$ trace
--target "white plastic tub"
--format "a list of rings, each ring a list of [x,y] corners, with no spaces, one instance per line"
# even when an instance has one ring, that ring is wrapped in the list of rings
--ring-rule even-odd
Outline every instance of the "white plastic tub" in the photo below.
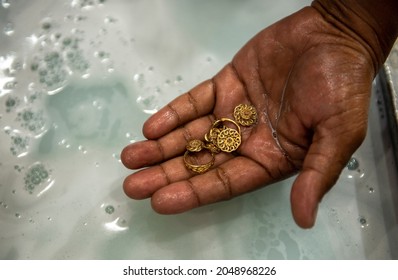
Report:
[[[249,38],[268,25],[306,5],[310,1],[210,1],[84,0],[62,1],[3,1],[0,9],[0,258],[11,259],[388,259],[398,258],[397,175],[380,81],[375,81],[367,139],[354,155],[359,165],[353,171],[346,168],[337,184],[322,202],[315,228],[303,231],[295,225],[290,215],[289,195],[292,179],[287,180],[233,200],[197,209],[188,213],[172,216],[162,216],[153,212],[148,201],[132,201],[122,191],[123,178],[130,173],[120,162],[119,155],[125,145],[142,139],[141,126],[147,117],[176,96],[215,74]]]

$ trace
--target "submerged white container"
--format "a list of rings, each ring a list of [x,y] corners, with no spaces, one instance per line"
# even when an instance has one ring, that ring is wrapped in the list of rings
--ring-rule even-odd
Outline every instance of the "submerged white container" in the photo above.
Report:
[[[386,113],[379,80],[375,80],[367,138],[334,188],[321,203],[315,228],[304,231],[295,225],[290,214],[289,195],[292,179],[287,180],[233,200],[200,208],[184,214],[165,217],[154,213],[148,201],[131,201],[122,191],[123,178],[130,173],[120,162],[119,154],[125,145],[143,139],[140,128],[147,117],[175,97],[213,75],[225,65],[245,42],[263,28],[306,5],[310,1],[180,1],[75,0],[67,1],[2,1],[0,9],[0,258],[8,259],[398,259],[397,173],[386,120]]]

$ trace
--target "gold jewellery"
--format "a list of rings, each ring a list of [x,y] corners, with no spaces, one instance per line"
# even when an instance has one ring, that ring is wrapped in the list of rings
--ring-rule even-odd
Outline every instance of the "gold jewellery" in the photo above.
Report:
[[[189,141],[186,147],[186,151],[183,158],[186,167],[192,171],[200,174],[209,170],[215,162],[215,156],[217,153],[224,152],[230,153],[236,151],[239,147],[241,143],[241,130],[240,125],[245,126],[251,126],[257,122],[257,112],[253,106],[245,104],[241,104],[234,108],[233,116],[235,120],[224,118],[214,121],[208,133],[204,135],[205,141],[203,141],[196,139]],[[205,150],[209,152],[210,155],[204,164],[197,164],[198,159],[192,155],[194,153],[198,153]]]

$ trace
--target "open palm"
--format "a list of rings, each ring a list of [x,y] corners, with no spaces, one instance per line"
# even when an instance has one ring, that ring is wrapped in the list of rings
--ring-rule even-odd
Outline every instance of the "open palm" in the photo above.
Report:
[[[291,192],[291,202],[293,215],[297,224],[303,227],[311,227],[314,223],[318,204],[324,195],[334,184],[353,152],[358,148],[366,133],[367,115],[371,84],[375,72],[369,52],[361,44],[326,21],[315,9],[308,7],[290,16],[262,31],[246,44],[237,54],[216,76],[177,98],[154,115],[144,124],[143,133],[148,140],[130,145],[123,150],[121,158],[126,167],[133,169],[148,167],[127,177],[124,183],[125,193],[134,199],[152,198],[152,206],[157,212],[166,214],[179,213],[203,205],[231,198],[298,173]],[[212,169],[202,174],[196,174],[185,167],[183,157],[188,141],[203,138],[215,120],[225,117],[232,118],[234,108],[241,103],[253,105],[257,109],[258,121],[254,126],[242,127],[242,143],[235,153],[217,153]]]

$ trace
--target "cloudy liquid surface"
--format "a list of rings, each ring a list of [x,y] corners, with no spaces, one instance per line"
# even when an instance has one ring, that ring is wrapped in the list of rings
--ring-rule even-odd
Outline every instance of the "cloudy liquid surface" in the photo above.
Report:
[[[238,3],[205,1],[200,5],[192,1],[170,1],[167,5],[161,1],[74,1],[37,1],[33,4],[22,1],[2,1],[0,8],[0,176],[0,257],[8,259],[145,258],[244,258],[265,259],[346,258],[390,258],[396,251],[385,232],[388,223],[393,217],[383,217],[385,210],[391,203],[388,190],[383,189],[375,168],[388,169],[388,158],[373,145],[374,141],[369,137],[349,162],[333,192],[322,203],[316,227],[311,231],[303,231],[296,227],[290,215],[289,192],[293,178],[235,200],[205,207],[177,216],[161,216],[152,212],[149,201],[131,201],[122,192],[123,178],[130,173],[120,162],[120,152],[125,145],[142,140],[141,127],[146,118],[175,97],[216,73],[248,39],[262,28],[305,5],[307,1],[294,4],[284,0],[270,11],[273,1],[250,1],[243,6]],[[379,121],[379,103],[374,102],[374,124]],[[229,9],[227,19],[218,18],[218,13]],[[203,23],[203,15],[215,19]],[[379,244],[376,251],[368,249],[375,243]]]

